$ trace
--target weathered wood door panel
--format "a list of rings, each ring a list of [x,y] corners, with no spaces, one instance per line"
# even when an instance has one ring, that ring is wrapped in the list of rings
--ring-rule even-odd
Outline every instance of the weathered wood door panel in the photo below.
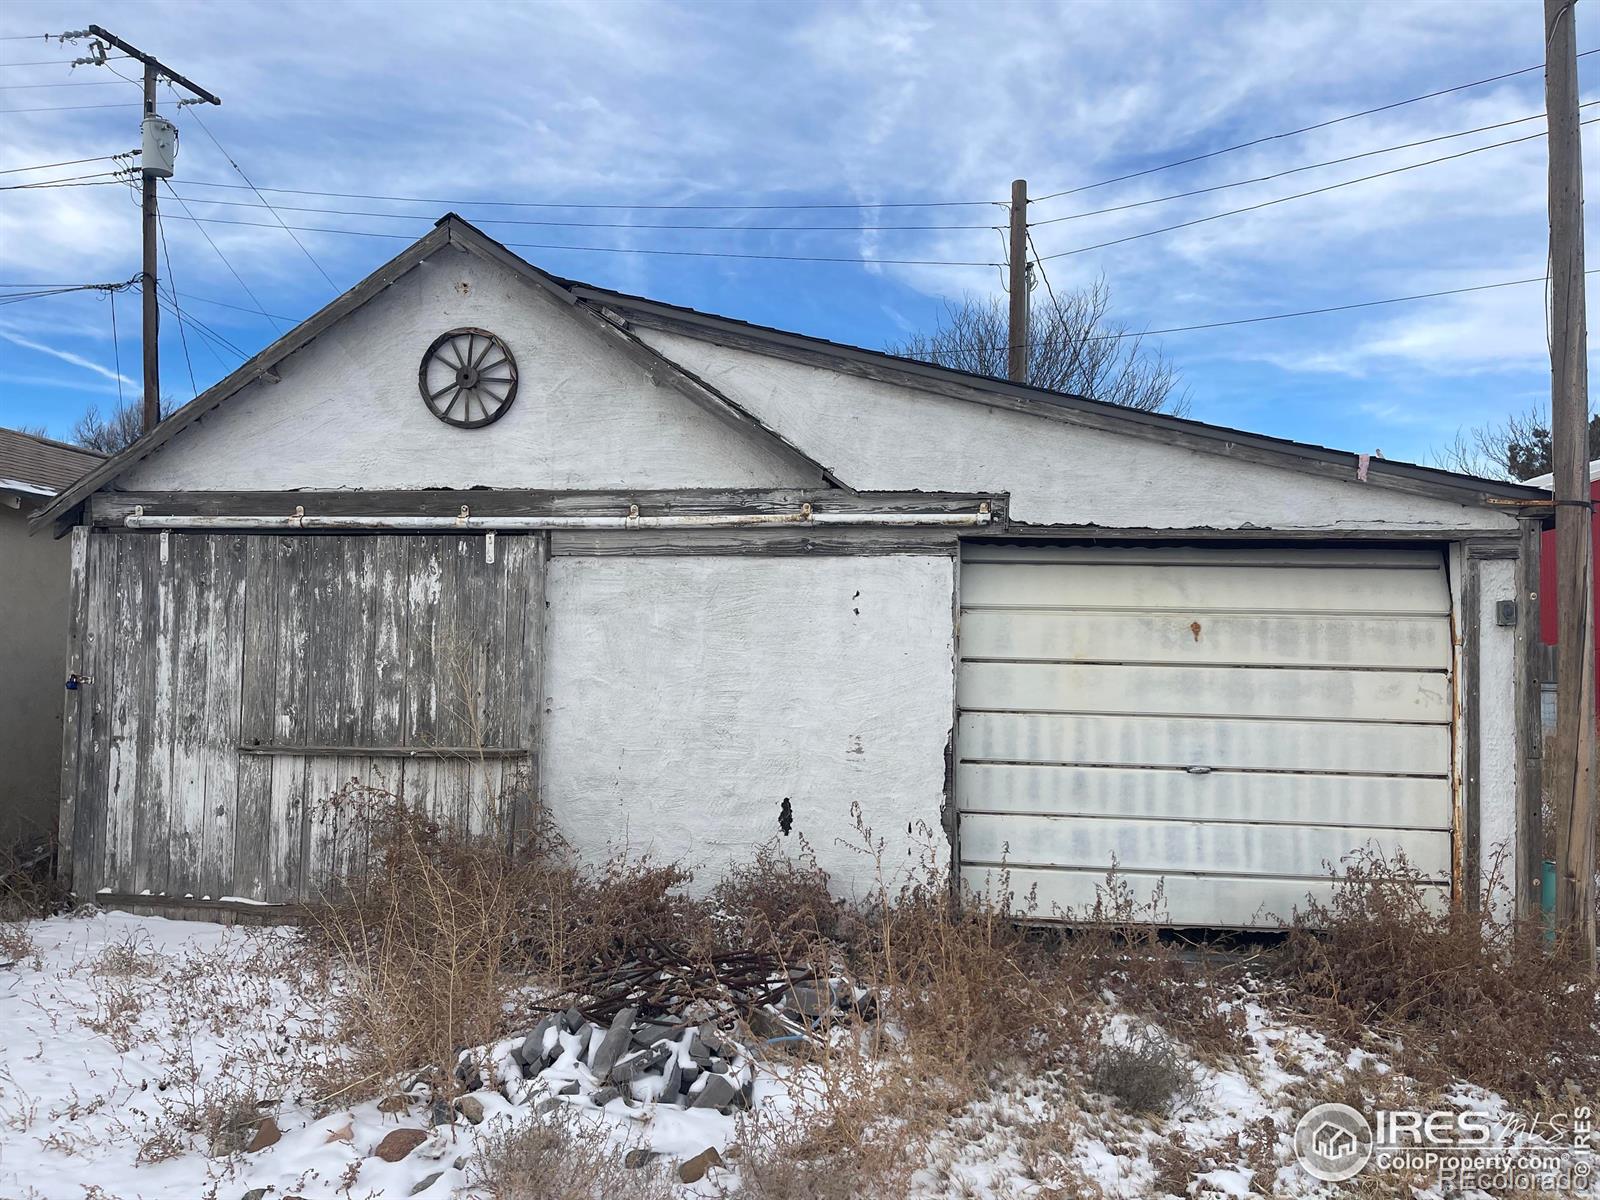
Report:
[[[491,559],[483,536],[170,534],[98,530],[80,537],[74,560],[73,669],[90,678],[70,705],[63,786],[70,797],[71,862],[76,889],[283,900],[306,896],[361,859],[366,846],[349,804],[328,803],[353,782],[393,793],[454,825],[509,834],[530,818],[537,770],[537,723],[543,616],[544,545],[538,536],[499,536]]]

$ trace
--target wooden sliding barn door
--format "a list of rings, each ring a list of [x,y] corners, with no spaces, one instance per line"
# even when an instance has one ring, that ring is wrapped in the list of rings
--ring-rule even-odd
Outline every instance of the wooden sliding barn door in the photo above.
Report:
[[[63,777],[76,780],[71,826],[76,889],[284,901],[307,897],[360,860],[365,850],[360,808],[373,802],[367,788],[391,793],[445,823],[510,839],[531,820],[536,779],[545,550],[542,537],[465,535],[153,533],[97,531],[88,537],[75,653],[92,681],[80,688]]]

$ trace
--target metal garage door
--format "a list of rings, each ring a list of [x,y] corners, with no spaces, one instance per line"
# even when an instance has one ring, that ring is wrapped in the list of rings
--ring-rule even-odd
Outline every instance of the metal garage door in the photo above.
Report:
[[[1430,551],[1044,548],[974,544],[962,556],[957,790],[962,876],[975,888],[997,887],[1004,866],[1015,905],[1044,917],[1086,910],[1111,865],[1143,897],[1163,881],[1168,924],[1203,926],[1268,926],[1330,890],[1328,867],[1361,847],[1404,856],[1444,891],[1450,886],[1452,658],[1448,587],[1441,555]]]

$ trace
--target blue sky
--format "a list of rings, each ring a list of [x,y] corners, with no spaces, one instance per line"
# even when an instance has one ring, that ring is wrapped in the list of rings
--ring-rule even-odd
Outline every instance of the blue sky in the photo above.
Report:
[[[286,224],[418,236],[451,207],[507,242],[871,259],[866,265],[523,248],[524,257],[562,275],[872,348],[934,325],[946,299],[1000,293],[1000,271],[984,266],[887,264],[884,259],[995,263],[1009,180],[1022,175],[1041,196],[1540,62],[1541,12],[1531,0],[1415,3],[647,3],[98,3],[91,7],[20,0],[0,12],[0,38],[104,25],[222,96],[197,115],[257,187],[424,198],[423,204],[266,192]],[[1119,320],[1162,329],[1537,276],[1545,269],[1544,146],[1538,138],[1246,213],[1048,261],[1057,292],[1105,276]],[[1424,462],[1461,427],[1545,402],[1548,390],[1542,288],[1533,285],[1330,315],[1165,335],[1154,339],[1183,373],[1196,419]],[[1094,216],[1078,215],[1538,114],[1542,75],[1536,72],[1034,205],[1036,245],[1047,256],[1539,131],[1539,120],[1204,195]],[[186,109],[176,185],[190,213],[162,191],[167,239],[180,302],[220,340],[249,355],[401,249],[405,239],[303,231],[296,246]],[[64,435],[87,405],[108,406],[138,390],[138,296],[110,300],[88,293],[0,305],[0,424],[39,424]],[[138,91],[103,67],[66,68],[74,49],[42,41],[0,40],[0,184],[108,170],[107,162],[28,173],[13,168],[121,152],[137,145],[137,108]],[[53,284],[124,280],[138,272],[138,209],[122,184],[0,192],[0,282]],[[928,208],[702,211],[592,206],[903,203],[980,201]],[[239,354],[191,331],[186,355],[200,389],[239,363]],[[163,320],[163,391],[180,402],[193,394],[177,321]],[[495,223],[502,220],[720,226],[676,231]],[[1600,22],[1579,5],[1579,50],[1600,46]],[[803,230],[822,225],[969,226],[974,228]],[[1600,88],[1600,54],[1580,64]],[[493,207],[492,200],[571,207]]]

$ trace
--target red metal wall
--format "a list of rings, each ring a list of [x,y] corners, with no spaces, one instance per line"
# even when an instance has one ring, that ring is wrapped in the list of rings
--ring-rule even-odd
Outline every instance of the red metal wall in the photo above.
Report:
[[[1557,589],[1556,536],[1553,530],[1542,534],[1540,601],[1541,605],[1541,632],[1544,643],[1554,645],[1557,641]],[[1600,626],[1600,521],[1594,521],[1591,513],[1595,550],[1594,557],[1596,609],[1596,622]],[[1600,501],[1600,480],[1591,482],[1591,497]],[[1596,675],[1598,688],[1600,688],[1600,651],[1597,651]],[[1600,648],[1600,629],[1597,629],[1596,644]]]

